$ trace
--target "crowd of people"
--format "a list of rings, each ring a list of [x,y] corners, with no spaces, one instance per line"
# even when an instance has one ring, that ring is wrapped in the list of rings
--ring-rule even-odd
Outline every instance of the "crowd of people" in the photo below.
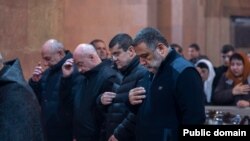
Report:
[[[221,55],[223,62],[222,66],[216,67],[214,66],[207,56],[200,55],[199,50],[199,46],[192,44],[188,49],[190,57],[190,61],[194,64],[199,73],[202,78],[203,83],[204,87],[204,93],[206,97],[206,105],[216,105],[237,106],[243,108],[250,106],[250,70],[249,66],[250,60],[246,53],[240,50],[236,50],[233,46],[229,44],[225,44],[221,49]]]
[[[170,44],[160,31],[154,28],[148,27],[140,30],[133,39],[128,33],[119,33],[112,38],[107,47],[103,40],[96,39],[88,43],[80,43],[72,53],[64,48],[63,44],[55,39],[49,39],[41,46],[41,56],[43,61],[38,63],[30,79],[26,81],[23,76],[19,60],[5,61],[0,54],[0,139],[4,141],[15,141],[19,140],[32,141],[154,141],[177,141],[180,127],[184,125],[202,125],[205,121],[205,105],[233,105],[241,107],[249,107],[250,97],[250,63],[245,53],[236,51],[232,45],[223,46],[221,52],[224,62],[223,66],[215,67],[207,56],[201,55],[199,45],[191,44],[188,48],[189,59],[185,59],[182,47],[176,43]]]

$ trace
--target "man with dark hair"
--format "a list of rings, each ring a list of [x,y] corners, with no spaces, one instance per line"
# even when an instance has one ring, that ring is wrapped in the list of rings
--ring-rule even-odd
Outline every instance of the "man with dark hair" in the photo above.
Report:
[[[178,54],[179,53],[181,56],[185,56],[183,54],[183,49],[182,48],[179,44],[173,43],[169,45],[171,46],[170,47],[174,48]]]
[[[105,122],[106,140],[113,141],[117,140],[122,141],[135,141],[135,130],[136,116],[132,113],[130,111],[125,104],[128,99],[128,94],[130,89],[134,88],[139,86],[139,82],[147,78],[149,82],[149,76],[148,72],[144,67],[139,64],[139,59],[136,54],[132,45],[132,39],[129,35],[124,33],[120,33],[113,37],[109,45],[112,54],[113,60],[120,72],[122,73],[123,77],[122,83],[116,92],[106,92],[102,94],[98,100],[100,104],[106,112],[106,124]]]
[[[138,141],[150,141],[154,140],[161,141],[171,140],[178,141],[178,128],[182,125],[204,124],[205,120],[204,98],[202,82],[200,75],[191,63],[186,60],[173,49],[169,47],[168,43],[164,36],[157,30],[153,28],[145,28],[137,33],[133,43],[136,53],[140,58],[140,63],[146,67],[150,71],[154,74],[150,89],[146,90],[145,88],[139,87],[130,90],[129,95],[129,100],[132,105],[136,105],[141,104],[137,114],[137,131],[136,133]]]
[[[48,141],[53,141],[57,140],[64,141],[72,141],[73,132],[72,129],[72,124],[69,122],[67,122],[70,117],[66,116],[61,104],[61,95],[59,91],[61,78],[62,76],[62,72],[61,68],[63,64],[67,59],[72,57],[72,55],[69,51],[65,51],[62,43],[54,39],[49,39],[42,45],[41,50],[41,55],[43,60],[43,64],[47,69],[45,70],[40,63],[36,66],[32,75],[29,81],[30,86],[32,87],[37,96],[41,106],[42,110],[42,115],[43,125],[45,129],[45,135]]]
[[[227,70],[229,65],[230,65],[229,62],[230,62],[229,60],[231,56],[232,56],[235,51],[235,50],[234,46],[229,44],[226,44],[222,46],[221,51],[220,51],[223,64],[220,66],[216,68],[215,69],[215,73],[216,73],[213,83],[213,93],[216,88],[218,84],[220,79],[222,76]],[[212,101],[214,104],[217,104],[215,103],[213,102],[213,100],[214,102],[213,98],[212,96]]]
[[[36,97],[32,90],[25,80],[22,71],[19,60],[17,59],[4,63],[0,53],[0,140],[3,141],[44,141],[44,137],[43,134],[40,113],[40,108]]]
[[[221,48],[221,51],[222,55],[228,53],[231,51],[234,52],[235,50],[234,46],[230,44],[226,44],[222,46],[224,47]],[[223,57],[224,56],[222,56],[222,57]]]
[[[188,54],[190,58],[189,58],[192,63],[195,64],[196,64],[197,61],[201,59],[208,59],[208,57],[204,55],[201,55],[200,52],[200,46],[199,48],[198,44],[194,43],[190,45],[189,44],[188,53]]]

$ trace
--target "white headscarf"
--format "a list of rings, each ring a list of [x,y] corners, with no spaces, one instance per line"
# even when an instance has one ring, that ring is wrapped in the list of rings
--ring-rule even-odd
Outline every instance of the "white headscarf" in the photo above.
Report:
[[[213,81],[215,76],[215,72],[212,64],[209,60],[205,59],[202,59],[198,61],[195,65],[196,66],[200,63],[205,63],[208,67],[209,71],[208,78],[209,79],[205,80],[204,85],[204,90],[206,97],[207,102],[210,103],[211,101],[212,89]]]

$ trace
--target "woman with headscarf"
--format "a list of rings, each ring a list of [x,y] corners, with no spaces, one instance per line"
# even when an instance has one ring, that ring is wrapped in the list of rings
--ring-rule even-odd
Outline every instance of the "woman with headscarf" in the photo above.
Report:
[[[215,72],[212,64],[209,60],[205,59],[202,59],[198,61],[195,66],[196,66],[196,68],[200,74],[202,78],[204,85],[204,91],[206,99],[206,104],[211,104],[211,98],[213,94],[213,90],[212,86],[215,75]]]
[[[229,68],[225,74],[222,77],[216,89],[215,88],[215,93],[213,99],[215,103],[222,105],[236,105],[239,107],[249,107],[250,105],[249,100],[250,102],[250,63],[248,59],[246,54],[242,52],[235,52],[230,58],[230,64]]]

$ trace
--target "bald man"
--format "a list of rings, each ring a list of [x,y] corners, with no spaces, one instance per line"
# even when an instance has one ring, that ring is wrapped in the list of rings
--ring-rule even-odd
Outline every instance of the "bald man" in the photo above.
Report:
[[[62,82],[63,91],[66,92],[67,90],[73,93],[71,95],[75,94],[74,98],[68,98],[69,102],[68,105],[73,105],[74,115],[74,122],[75,136],[78,141],[99,141],[102,124],[103,120],[103,116],[97,107],[97,97],[101,94],[106,91],[114,91],[114,90],[120,81],[120,78],[116,71],[109,66],[102,62],[95,49],[92,45],[88,44],[79,44],[73,54],[73,58],[66,61],[62,68],[64,80]],[[82,74],[82,77],[75,77],[78,79],[78,83],[76,83],[72,86],[72,80],[75,80],[72,75],[73,70],[73,63],[78,67],[78,71]]]
[[[65,51],[62,43],[54,39],[50,39],[44,43],[41,48],[42,63],[39,63],[35,68],[32,76],[29,82],[30,86],[32,87],[36,94],[39,100],[42,110],[43,125],[44,125],[46,136],[48,141],[53,141],[57,140],[64,141],[72,141],[72,130],[71,123],[67,123],[69,117],[66,116],[65,111],[60,103],[62,98],[59,90],[60,88],[60,83],[62,75],[62,71],[61,68],[64,62],[68,59],[72,57],[72,55],[69,51]]]
[[[44,136],[42,131],[42,127],[40,115],[40,108],[37,100],[35,95],[30,87],[25,80],[23,76],[21,67],[18,59],[12,60],[5,63],[3,62],[3,58],[0,53],[0,141],[21,141],[19,140],[27,141],[44,141]]]

